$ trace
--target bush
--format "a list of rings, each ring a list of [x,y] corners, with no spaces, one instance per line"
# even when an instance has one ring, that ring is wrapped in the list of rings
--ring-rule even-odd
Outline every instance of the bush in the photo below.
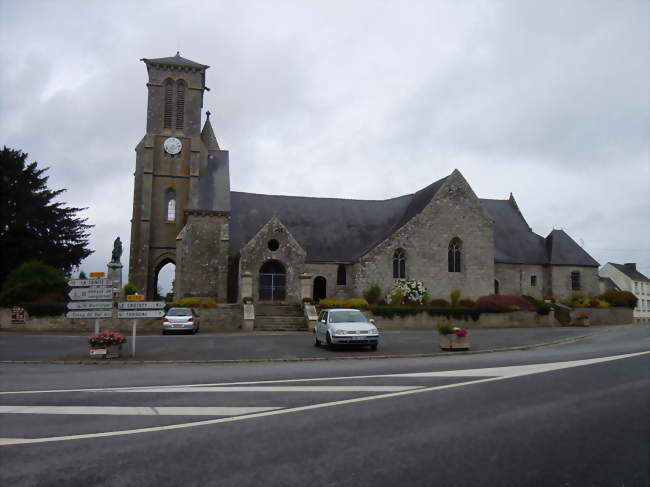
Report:
[[[478,320],[480,314],[479,310],[469,308],[453,307],[448,306],[444,307],[421,306],[417,307],[403,305],[399,306],[385,305],[386,306],[370,305],[367,309],[375,315],[391,319],[396,316],[402,317],[411,316],[426,312],[429,316],[436,317],[445,317],[449,319],[453,318]]]
[[[379,298],[381,294],[381,290],[378,284],[372,284],[368,290],[366,290],[363,294],[364,299],[369,303],[372,304],[376,303]]]
[[[608,303],[614,307],[621,307],[636,308],[638,300],[636,296],[632,293],[628,291],[622,291],[610,290],[598,296],[598,299],[602,300]]]
[[[404,302],[414,305],[419,305],[423,304],[423,298],[427,292],[426,288],[422,282],[412,279],[396,279],[394,286],[386,298],[386,301],[391,304],[398,305]]]
[[[7,305],[22,305],[35,302],[64,302],[67,289],[67,282],[62,272],[55,268],[38,261],[31,261],[22,264],[8,274],[0,295],[0,303]]]
[[[302,299],[303,306],[304,305],[313,305],[314,303],[313,299],[308,297],[306,297]],[[250,299],[252,303],[252,298],[250,298]]]
[[[451,304],[454,306],[458,305],[459,300],[461,295],[461,291],[457,289],[453,290],[452,290],[450,294]]]
[[[123,286],[123,295],[126,296],[136,294],[138,293],[138,288],[132,283],[130,282]]]
[[[189,298],[184,298],[178,299],[173,302],[169,304],[169,307],[180,307],[203,308],[212,308],[217,307],[218,304],[217,301],[211,298],[198,298],[193,297]]]
[[[429,306],[434,307],[439,307],[450,306],[450,304],[447,300],[443,299],[431,299],[429,302]]]
[[[522,296],[512,295],[491,294],[489,295],[480,297],[476,302],[476,308],[482,311],[493,312],[507,312],[519,310],[536,311],[536,307]]]
[[[449,335],[453,333],[453,326],[449,323],[445,322],[441,322],[436,324],[436,327],[440,335]]]
[[[564,304],[571,307],[588,307],[590,302],[590,298],[580,293],[574,293],[571,297],[564,300],[561,302]]]
[[[65,314],[67,310],[67,305],[63,302],[42,302],[38,303],[27,303],[22,306],[26,309],[30,316],[38,317],[51,316],[60,316]]]
[[[358,309],[365,308],[369,306],[368,302],[363,298],[354,298],[350,299],[343,300],[331,299],[321,299],[318,305],[322,308],[351,308]]]
[[[471,299],[465,298],[466,299],[462,299],[458,302],[461,307],[465,307],[474,308],[476,304],[476,302],[475,301]]]
[[[537,313],[541,315],[548,315],[551,309],[551,305],[545,301],[539,300],[531,296],[523,295],[522,297],[529,301],[530,303],[534,305]]]
[[[254,301],[253,297],[249,296],[245,296],[247,297],[243,297],[242,300],[244,304],[252,304]]]

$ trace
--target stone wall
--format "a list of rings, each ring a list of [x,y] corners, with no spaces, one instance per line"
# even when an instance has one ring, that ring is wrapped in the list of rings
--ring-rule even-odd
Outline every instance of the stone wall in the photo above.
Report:
[[[360,297],[361,295],[356,295],[352,281],[353,266],[345,265],[347,278],[346,285],[337,285],[338,264],[322,263],[308,263],[305,267],[307,273],[311,275],[312,296],[313,298],[313,282],[316,277],[321,276],[326,279],[326,297],[329,299],[346,299],[354,297]]]
[[[532,265],[510,264],[499,263],[495,265],[495,278],[499,283],[499,293],[506,295],[521,295],[523,294],[533,296],[539,299],[544,297],[543,290],[546,285],[545,280],[545,270],[543,265]],[[536,276],[536,285],[531,287],[531,276]]]
[[[634,323],[633,312],[632,308],[614,307],[608,308],[572,308],[571,315],[573,319],[579,313],[586,313],[590,316],[592,325],[626,324],[630,324]]]
[[[352,280],[355,296],[359,296],[374,283],[379,285],[384,296],[394,284],[392,260],[395,251],[399,248],[404,250],[406,258],[406,276],[423,282],[432,297],[449,299],[450,290],[459,289],[464,297],[475,299],[493,292],[494,274],[494,253],[492,221],[469,185],[458,171],[454,171],[445,181],[427,206],[418,214],[361,258],[359,264],[352,266]],[[462,242],[461,272],[448,272],[448,249],[451,239],[458,237]]]
[[[91,319],[69,319],[62,316],[56,317],[27,317],[25,324],[11,324],[11,308],[0,308],[0,331],[52,332],[64,331],[71,332],[93,332],[95,320]],[[234,331],[241,330],[243,325],[243,307],[239,304],[221,305],[216,308],[199,309],[201,331]],[[123,332],[130,332],[132,327],[132,319],[100,319],[100,330],[117,330]],[[161,332],[162,318],[138,319],[138,332]]]
[[[589,296],[596,296],[600,294],[599,287],[598,267],[562,266],[555,265],[550,267],[551,283],[552,295],[560,299],[564,299],[568,298],[575,293],[580,293]],[[574,271],[579,271],[581,275],[581,290],[571,290],[571,273]]]
[[[176,272],[174,286],[175,298],[200,296],[216,298],[220,302],[226,302],[227,298],[228,255],[229,235],[229,224],[227,214],[216,213],[202,214],[190,213],[188,217],[188,222],[176,241]]]

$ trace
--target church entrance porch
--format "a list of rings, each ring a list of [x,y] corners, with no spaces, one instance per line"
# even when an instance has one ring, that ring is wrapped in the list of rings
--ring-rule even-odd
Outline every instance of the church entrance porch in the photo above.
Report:
[[[269,260],[260,268],[259,277],[259,301],[284,301],[286,298],[286,270],[282,263],[276,260]]]
[[[327,293],[326,288],[326,281],[325,277],[321,276],[317,276],[314,280],[313,285],[313,292],[312,294],[314,301],[318,301],[322,299],[326,298]]]

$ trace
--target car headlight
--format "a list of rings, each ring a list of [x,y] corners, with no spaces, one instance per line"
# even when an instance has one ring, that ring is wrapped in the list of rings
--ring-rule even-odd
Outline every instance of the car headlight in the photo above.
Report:
[[[345,335],[346,333],[346,331],[342,329],[336,329],[335,331],[334,329],[334,334],[337,335]]]
[[[378,334],[378,329],[374,327],[369,330],[369,334]]]

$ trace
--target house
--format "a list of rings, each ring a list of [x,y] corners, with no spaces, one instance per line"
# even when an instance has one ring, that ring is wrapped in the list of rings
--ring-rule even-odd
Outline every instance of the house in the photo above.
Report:
[[[635,322],[650,322],[650,279],[638,271],[636,267],[636,263],[629,263],[619,264],[607,262],[600,270],[599,274],[601,278],[608,278],[621,290],[632,292],[637,298],[637,306],[633,312]]]

